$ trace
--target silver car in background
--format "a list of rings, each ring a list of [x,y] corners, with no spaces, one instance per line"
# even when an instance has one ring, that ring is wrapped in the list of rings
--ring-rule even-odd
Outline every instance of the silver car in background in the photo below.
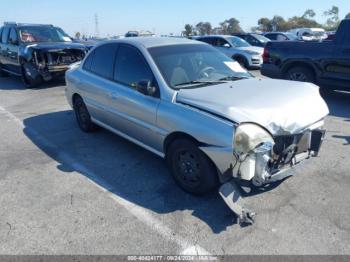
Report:
[[[301,162],[318,154],[324,134],[323,120],[328,113],[328,107],[320,96],[318,87],[313,84],[254,78],[234,61],[209,45],[197,41],[173,38],[130,38],[102,43],[93,49],[81,63],[74,64],[66,74],[67,87],[66,92],[67,100],[74,110],[79,127],[86,132],[95,131],[97,126],[105,128],[143,147],[161,157],[165,158],[175,180],[185,191],[195,194],[203,194],[220,186],[219,191],[224,200],[237,215],[242,223],[252,223],[254,213],[241,206],[240,189],[236,181],[241,181],[253,187],[262,187],[291,174],[284,172]]]
[[[235,60],[242,66],[249,69],[256,69],[260,68],[263,62],[262,57],[264,49],[260,47],[253,46],[243,39],[239,37],[226,35],[212,35],[208,36],[204,36],[195,38],[196,40],[204,42],[210,44],[229,57]]]

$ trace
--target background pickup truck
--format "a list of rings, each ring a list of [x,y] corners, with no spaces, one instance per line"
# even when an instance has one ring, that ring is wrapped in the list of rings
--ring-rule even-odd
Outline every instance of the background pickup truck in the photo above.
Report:
[[[270,42],[266,45],[263,56],[263,64],[260,72],[265,76],[273,78],[287,79],[297,81],[312,82],[317,84],[324,88],[345,90],[350,91],[350,19],[344,19],[341,23],[335,35],[335,39],[331,41],[313,42],[294,41],[276,42]]]

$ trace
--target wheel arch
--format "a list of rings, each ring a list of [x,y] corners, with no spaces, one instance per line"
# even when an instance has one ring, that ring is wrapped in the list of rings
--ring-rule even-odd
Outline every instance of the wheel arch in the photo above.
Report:
[[[245,55],[239,54],[235,54],[231,56],[233,57],[232,58],[238,62],[237,59],[240,59],[244,61],[245,65],[245,66],[249,65],[249,63],[247,57],[243,56]]]
[[[291,69],[295,67],[303,67],[308,69],[314,74],[315,78],[318,76],[318,72],[314,65],[312,63],[305,61],[291,61],[287,63],[282,67],[282,72],[284,76],[285,76],[287,72]]]
[[[198,146],[202,144],[201,142],[200,142],[192,136],[184,132],[178,131],[177,131],[168,135],[165,139],[163,143],[163,150],[166,158],[169,147],[175,140],[180,139],[188,139],[196,143]]]
[[[83,101],[83,98],[81,97],[82,96],[77,93],[74,93],[71,98],[72,105],[74,106],[75,101],[77,98],[81,98]]]

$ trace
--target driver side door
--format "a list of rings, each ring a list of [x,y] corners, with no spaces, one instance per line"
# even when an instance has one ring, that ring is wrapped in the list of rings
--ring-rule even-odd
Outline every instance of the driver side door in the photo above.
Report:
[[[114,78],[115,84],[112,93],[109,105],[116,116],[115,117],[119,119],[117,129],[136,141],[161,152],[160,144],[161,138],[160,131],[157,127],[156,122],[157,111],[160,101],[159,89],[152,71],[142,53],[135,47],[125,44],[121,44],[118,50],[114,71]],[[140,82],[149,82],[151,86],[156,87],[156,92],[152,95],[144,94],[137,89]]]

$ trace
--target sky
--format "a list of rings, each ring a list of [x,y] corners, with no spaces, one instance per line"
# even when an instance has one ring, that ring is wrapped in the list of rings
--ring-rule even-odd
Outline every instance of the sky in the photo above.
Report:
[[[280,15],[286,18],[296,15],[302,15],[306,9],[313,9],[316,13],[316,20],[322,23],[327,19],[323,15],[324,11],[330,9],[334,4],[340,8],[340,18],[344,18],[346,14],[350,12],[350,0],[232,0],[169,0],[88,0],[57,0],[53,1],[43,0],[0,0],[1,11],[0,16],[0,24],[4,21],[10,21],[30,23],[44,23],[58,25],[71,35],[78,31],[88,35],[95,35],[96,31],[95,22],[95,13],[98,17],[98,29],[100,36],[104,37],[108,35],[122,35],[131,30],[148,30],[160,35],[180,34],[186,23],[194,25],[201,21],[208,21],[215,27],[224,20],[234,17],[240,21],[243,29],[249,31],[251,27],[257,25],[257,20],[262,17],[267,17],[271,18],[275,15]]]

